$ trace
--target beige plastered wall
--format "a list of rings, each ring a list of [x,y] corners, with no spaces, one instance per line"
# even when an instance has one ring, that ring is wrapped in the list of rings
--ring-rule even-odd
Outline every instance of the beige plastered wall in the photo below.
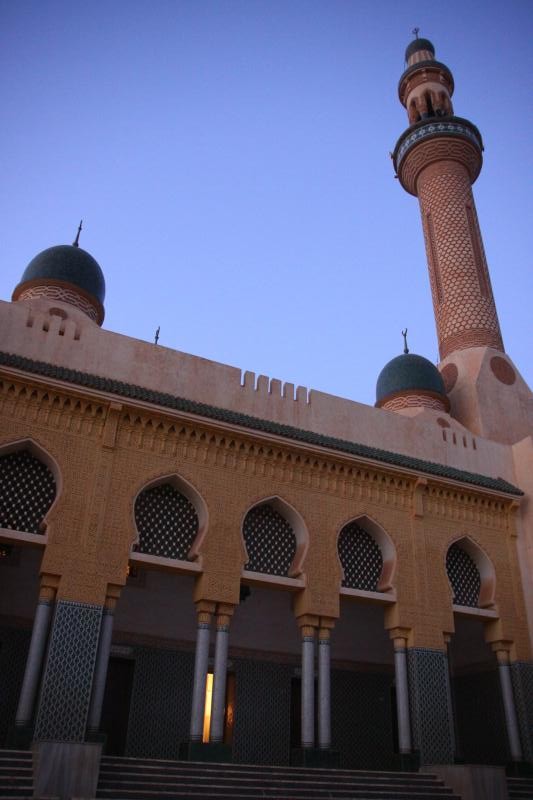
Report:
[[[47,518],[46,547],[41,568],[44,579],[57,584],[60,598],[100,604],[123,587],[135,531],[133,511],[135,497],[148,483],[164,476],[179,475],[205,501],[208,522],[195,566],[194,601],[237,605],[245,552],[241,534],[243,518],[251,506],[267,498],[280,497],[302,516],[309,545],[303,566],[303,586],[292,595],[294,616],[333,620],[338,616],[341,573],[336,546],[338,534],[347,522],[364,514],[382,528],[395,546],[396,566],[392,582],[396,598],[385,614],[385,627],[404,630],[410,645],[443,649],[446,635],[454,631],[451,592],[445,571],[445,558],[450,542],[467,535],[488,555],[496,570],[496,618],[485,627],[489,641],[509,641],[513,658],[530,658],[524,599],[516,547],[516,502],[511,498],[423,477],[307,446],[139,404],[122,403],[115,398],[3,369],[0,399],[0,446],[31,441],[55,467],[60,493]]]

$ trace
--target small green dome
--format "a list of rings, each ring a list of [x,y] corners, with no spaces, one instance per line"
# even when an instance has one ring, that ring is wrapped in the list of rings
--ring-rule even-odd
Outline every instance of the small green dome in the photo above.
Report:
[[[436,366],[427,359],[419,355],[407,353],[396,357],[385,365],[378,377],[376,388],[376,405],[380,405],[391,395],[412,390],[416,392],[427,392],[441,396],[446,400],[446,393],[443,380]]]
[[[435,49],[432,43],[427,39],[421,38],[417,38],[410,42],[410,43],[406,49],[405,54],[405,60],[408,61],[411,55],[421,50],[426,50],[431,52],[434,57],[435,53]]]
[[[39,281],[46,282],[46,280],[70,283],[95,299],[102,305],[105,298],[105,282],[102,270],[94,258],[87,252],[78,246],[70,245],[59,245],[46,249],[35,256],[25,269],[18,287],[15,292],[25,283]]]

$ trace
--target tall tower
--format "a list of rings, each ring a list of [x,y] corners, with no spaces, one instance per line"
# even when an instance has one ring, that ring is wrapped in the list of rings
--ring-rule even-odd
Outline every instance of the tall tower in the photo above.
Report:
[[[470,121],[454,116],[451,97],[454,89],[453,75],[447,66],[435,60],[435,49],[429,40],[417,38],[408,45],[405,55],[407,66],[399,81],[399,99],[408,112],[409,127],[399,138],[393,156],[396,173],[404,189],[419,198],[441,360],[459,350],[475,347],[486,346],[503,352],[504,348],[471,187],[481,171],[483,144],[478,130]]]
[[[454,115],[452,103],[454,80],[448,67],[435,59],[435,50],[430,40],[417,38],[408,45],[405,55],[407,66],[400,79],[398,89],[399,97],[408,114],[409,126],[399,138],[393,154],[394,167],[403,189],[419,198],[441,361],[439,367],[450,403],[450,413],[473,433],[511,445],[533,434],[533,395],[504,349],[471,186],[479,175],[482,164],[483,143],[478,129],[469,121]]]

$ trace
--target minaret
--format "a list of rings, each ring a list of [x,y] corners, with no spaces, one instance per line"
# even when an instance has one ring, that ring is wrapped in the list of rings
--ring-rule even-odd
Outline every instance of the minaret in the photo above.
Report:
[[[434,46],[426,39],[415,38],[407,47],[405,55],[407,66],[399,81],[399,99],[408,112],[409,126],[399,138],[393,154],[394,167],[401,184],[406,191],[418,197],[421,211],[441,361],[439,369],[450,406],[450,414],[475,434],[507,444],[514,444],[533,434],[533,394],[504,349],[471,186],[479,175],[482,164],[483,143],[478,129],[469,121],[454,115],[452,101],[454,86],[453,76],[447,66],[436,60]],[[394,390],[401,386],[402,391],[381,401],[378,386],[378,405],[398,411],[400,401],[406,406],[403,372],[399,384],[395,377]]]
[[[453,76],[447,66],[435,60],[435,49],[429,40],[416,38],[407,48],[405,55],[407,66],[399,81],[399,99],[408,112],[409,127],[399,138],[393,156],[395,170],[403,188],[419,198],[441,360],[457,351],[477,347],[489,347],[502,353],[504,349],[471,186],[481,171],[483,145],[479,130],[469,121],[454,115],[451,98],[454,90]]]

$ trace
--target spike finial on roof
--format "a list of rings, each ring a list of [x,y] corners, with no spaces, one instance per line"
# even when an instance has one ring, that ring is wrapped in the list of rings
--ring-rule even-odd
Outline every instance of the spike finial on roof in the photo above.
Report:
[[[404,354],[408,354],[410,352],[409,351],[407,343],[407,334],[408,330],[407,328],[401,332],[404,339]]]
[[[79,247],[79,240],[80,234],[82,230],[82,224],[83,220],[80,220],[80,221],[75,239],[72,246]]]

